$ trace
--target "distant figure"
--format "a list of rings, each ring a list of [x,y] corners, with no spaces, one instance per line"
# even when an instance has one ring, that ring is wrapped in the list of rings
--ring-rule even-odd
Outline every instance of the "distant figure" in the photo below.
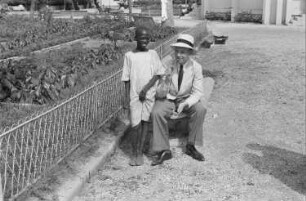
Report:
[[[194,2],[190,0],[188,1],[188,5],[187,9],[188,13],[190,12],[195,8],[193,6]]]
[[[121,0],[118,2],[119,6],[119,10],[122,8],[127,9],[129,5],[128,6],[128,1],[126,0]]]
[[[183,17],[185,14],[186,12],[187,14],[187,9],[184,8],[182,4],[179,5],[180,10],[180,14],[179,18]]]
[[[149,42],[150,35],[148,29],[144,27],[137,27],[135,35],[135,39],[137,42],[137,46],[135,50],[126,53],[124,59],[122,76],[122,80],[125,84],[125,95],[124,108],[130,110],[130,118],[132,130],[131,142],[132,146],[132,156],[128,165],[135,166],[143,165],[144,161],[143,156],[143,148],[148,131],[148,123],[155,100],[156,86],[156,82],[164,73],[164,69],[160,59],[156,51],[147,49],[147,46]]]
[[[193,6],[192,2],[189,2],[187,7],[184,7],[183,4],[181,4],[179,5],[180,9],[180,14],[179,18],[180,18],[189,13],[193,10]]]

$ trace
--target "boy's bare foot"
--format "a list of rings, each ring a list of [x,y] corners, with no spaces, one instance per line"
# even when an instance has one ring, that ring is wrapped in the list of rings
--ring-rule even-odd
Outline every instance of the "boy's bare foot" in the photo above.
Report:
[[[139,166],[143,165],[144,163],[144,159],[142,153],[141,155],[137,155],[136,160],[136,165]]]
[[[130,166],[137,166],[136,161],[136,156],[131,156],[129,163]]]

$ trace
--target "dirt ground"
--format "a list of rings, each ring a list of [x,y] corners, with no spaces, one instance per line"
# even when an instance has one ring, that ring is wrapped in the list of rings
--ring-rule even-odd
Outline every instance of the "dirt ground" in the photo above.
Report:
[[[269,26],[251,24],[213,23],[208,24],[212,30],[227,34],[230,38],[225,45],[216,45],[209,49],[200,49],[196,57],[205,69],[213,71],[222,71],[225,76],[218,78],[210,101],[208,111],[204,125],[204,146],[198,148],[206,157],[206,162],[198,162],[185,155],[180,148],[173,147],[174,158],[159,166],[152,167],[149,160],[145,160],[145,165],[140,167],[130,167],[127,162],[130,151],[129,145],[125,139],[115,155],[85,187],[75,201],[111,200],[134,201],[150,200],[179,201],[230,201],[234,200],[245,201],[306,201],[306,161],[305,138],[305,27]]]

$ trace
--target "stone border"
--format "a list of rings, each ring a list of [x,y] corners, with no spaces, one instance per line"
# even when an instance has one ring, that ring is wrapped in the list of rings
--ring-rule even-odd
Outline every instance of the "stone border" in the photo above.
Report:
[[[105,147],[100,147],[90,158],[90,159],[82,169],[72,178],[61,185],[56,193],[57,196],[58,194],[59,201],[68,201],[73,200],[74,197],[78,195],[81,190],[84,186],[86,182],[89,182],[91,177],[97,173],[99,168],[114,154],[116,149],[120,143],[121,137],[123,137],[125,133],[128,129],[128,125],[126,123],[125,126],[118,134],[112,142],[110,143],[105,152]],[[101,156],[100,153],[104,153]]]
[[[89,139],[85,142],[69,157],[48,173],[46,177],[39,182],[26,192],[18,197],[15,201],[32,201],[47,200],[72,201],[81,191],[81,190],[99,170],[110,158],[115,152],[120,142],[121,138],[125,135],[129,128],[129,122],[124,119],[122,119],[119,126],[114,133],[107,128],[99,129],[96,133],[99,139]],[[99,147],[92,152],[91,150],[95,146]]]

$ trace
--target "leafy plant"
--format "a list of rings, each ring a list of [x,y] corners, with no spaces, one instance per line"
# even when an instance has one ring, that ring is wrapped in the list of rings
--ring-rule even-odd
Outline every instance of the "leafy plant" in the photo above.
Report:
[[[135,25],[136,27],[141,26],[145,27],[149,30],[151,34],[149,35],[151,36],[150,41],[154,42],[158,40],[166,38],[175,34],[177,34],[178,31],[173,27],[166,26],[162,26],[158,24],[148,23],[147,20],[143,20],[145,21],[138,21]]]
[[[21,55],[25,55],[32,51],[66,42],[87,36],[99,35],[102,39],[106,37],[106,33],[110,30],[117,30],[117,28],[123,29],[131,25],[122,21],[123,19],[114,20],[97,18],[86,18],[78,20],[56,19],[52,19],[52,13],[48,10],[44,10],[39,13],[39,18],[32,19],[18,16],[11,16],[3,19],[0,25],[0,38],[6,40],[0,43],[0,59]]]
[[[231,19],[231,12],[229,11],[225,12],[206,12],[205,18],[209,20],[217,20],[230,21]]]
[[[61,98],[60,96],[63,89],[74,87],[78,83],[79,78],[89,73],[90,69],[100,68],[113,62],[121,58],[122,54],[120,50],[116,49],[114,45],[110,44],[103,44],[96,50],[85,50],[78,46],[73,47],[73,49],[66,49],[59,51],[50,52],[44,55],[35,56],[17,61],[12,60],[2,64],[2,68],[0,70],[0,77],[1,81],[0,86],[0,101],[13,102],[23,102],[28,103],[43,104],[55,101]],[[61,56],[65,54],[65,58]]]

